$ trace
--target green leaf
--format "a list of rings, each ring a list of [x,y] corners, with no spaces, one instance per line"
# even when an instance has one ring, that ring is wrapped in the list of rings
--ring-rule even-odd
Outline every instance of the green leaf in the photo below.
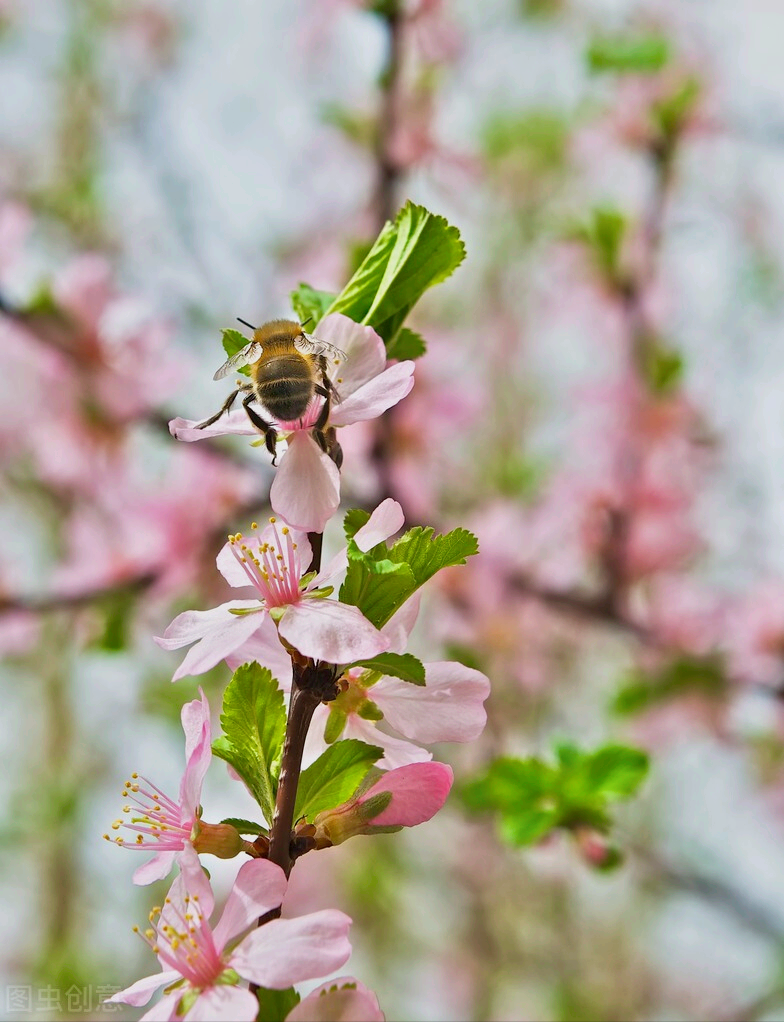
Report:
[[[237,669],[224,694],[221,722],[224,734],[213,742],[213,753],[227,762],[235,769],[259,804],[266,820],[271,822],[274,809],[279,763],[281,757],[286,718],[282,693],[270,671],[254,661]]]
[[[651,391],[656,394],[666,395],[671,393],[678,388],[682,380],[684,368],[684,361],[679,352],[666,346],[660,342],[654,340],[648,343],[645,348],[642,360],[642,374]]]
[[[268,829],[260,824],[240,818],[225,818],[221,823],[233,826],[239,833],[244,835],[253,834],[266,836],[268,833]]]
[[[375,671],[385,676],[395,677],[419,686],[425,686],[425,669],[423,663],[417,658],[411,654],[399,654],[391,652],[384,652],[371,659],[358,661],[353,666],[362,666],[370,670]]]
[[[700,96],[701,90],[700,82],[695,78],[689,78],[670,94],[656,102],[651,109],[651,116],[654,124],[665,142],[671,148],[682,131]]]
[[[427,349],[426,343],[420,335],[404,326],[387,346],[387,358],[401,360],[414,360],[425,354]]]
[[[394,223],[387,222],[371,249],[355,273],[329,308],[328,312],[341,312],[357,322],[372,326],[387,344],[395,338],[409,312],[427,289],[449,277],[465,257],[465,250],[458,231],[442,217],[434,215],[424,208],[408,202],[398,214]]]
[[[222,344],[227,356],[231,357],[248,345],[249,339],[236,329],[230,328],[222,329]],[[235,370],[240,374],[248,376],[250,371],[246,365]]]
[[[339,595],[342,602],[358,606],[364,615],[378,628],[382,627],[416,590],[438,571],[445,567],[465,563],[465,559],[478,552],[478,542],[473,534],[463,529],[457,529],[445,535],[435,536],[432,528],[417,527],[405,533],[390,549],[383,542],[366,554],[349,548],[349,567]]]
[[[281,990],[274,990],[263,987],[258,987],[256,993],[259,1003],[259,1012],[256,1018],[256,1022],[284,1022],[288,1015],[300,1001],[300,996],[293,987]]]
[[[383,750],[355,739],[349,739],[336,742],[328,747],[312,765],[303,771],[300,777],[295,808],[295,820],[304,817],[309,821],[320,812],[342,804],[351,798],[377,759],[383,755]]]
[[[623,798],[632,796],[646,777],[649,767],[649,756],[641,750],[620,745],[607,745],[593,753],[586,761],[586,772],[589,790],[610,798]]]
[[[309,333],[313,333],[318,324],[325,314],[327,309],[334,301],[336,297],[334,293],[317,290],[304,282],[299,284],[298,288],[291,292],[290,298],[292,306],[300,322],[304,324],[307,320],[311,320],[307,328]]]
[[[461,796],[466,807],[473,812],[494,812],[503,838],[513,845],[522,846],[535,843],[557,828],[573,831],[577,837],[588,827],[603,835],[611,828],[612,821],[608,811],[611,804],[634,795],[647,774],[649,764],[647,755],[640,750],[620,745],[606,745],[587,753],[569,742],[556,745],[557,762],[551,765],[537,757],[522,759],[502,757],[490,763],[484,772],[461,786]]]
[[[594,73],[624,73],[653,74],[659,71],[669,62],[671,54],[670,45],[666,37],[655,33],[621,34],[601,36],[592,40],[587,52],[587,60],[590,71]]]
[[[635,671],[629,674],[626,681],[617,692],[610,707],[617,714],[625,716],[640,712],[658,704],[694,693],[710,698],[721,697],[727,688],[726,673],[722,659],[718,656],[692,657],[684,655],[673,660],[652,672]]]

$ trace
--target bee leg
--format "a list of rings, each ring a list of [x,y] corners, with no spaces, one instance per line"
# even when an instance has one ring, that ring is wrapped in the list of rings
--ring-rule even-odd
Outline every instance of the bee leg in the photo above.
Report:
[[[239,393],[246,388],[241,386],[231,393],[217,413],[198,425],[196,428],[203,429],[214,423],[226,412],[230,410]]]
[[[277,433],[274,427],[263,419],[256,411],[248,406],[255,398],[255,394],[252,390],[243,400],[242,404],[252,424],[263,433],[265,440],[265,445],[273,458],[272,465],[276,466],[276,451]]]

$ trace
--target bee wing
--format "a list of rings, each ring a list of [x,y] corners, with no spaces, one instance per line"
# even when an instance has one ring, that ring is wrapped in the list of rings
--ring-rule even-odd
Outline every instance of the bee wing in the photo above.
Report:
[[[240,368],[255,362],[260,358],[263,350],[262,346],[259,342],[254,340],[232,356],[228,358],[224,364],[215,372],[213,379],[218,380],[223,378]]]
[[[345,360],[347,356],[343,351],[330,343],[319,339],[311,335],[303,333],[293,341],[295,348],[302,354],[314,355],[318,356],[323,355],[333,360],[337,363]]]

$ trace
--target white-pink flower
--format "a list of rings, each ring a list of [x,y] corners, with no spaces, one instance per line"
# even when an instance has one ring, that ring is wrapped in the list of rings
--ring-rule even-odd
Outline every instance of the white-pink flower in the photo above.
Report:
[[[137,1006],[147,1004],[157,988],[167,987],[162,1000],[142,1017],[142,1021],[166,1022],[186,1016],[188,1020],[230,1020],[234,1022],[252,1022],[258,1014],[258,999],[246,988],[238,986],[240,978],[271,989],[286,989],[293,984],[322,977],[345,964],[351,952],[348,936],[351,918],[336,910],[323,910],[293,919],[274,919],[260,927],[255,926],[259,917],[281,905],[287,885],[285,874],[278,866],[264,859],[254,859],[242,865],[220,920],[213,928],[209,921],[215,903],[212,889],[193,849],[186,849],[180,860],[182,872],[171,887],[154,929],[150,928],[142,935],[158,956],[162,972],[143,978],[108,1000]]]
[[[312,558],[307,534],[271,519],[267,527],[254,536],[233,535],[217,556],[217,566],[231,587],[256,589],[256,599],[230,601],[208,611],[187,611],[177,617],[156,642],[168,650],[194,644],[172,679],[204,672],[228,657],[234,664],[244,662],[243,657],[265,663],[264,648],[270,648],[271,656],[280,661],[280,638],[306,656],[340,665],[374,657],[389,647],[391,641],[368,621],[359,609],[328,598],[330,580],[346,567],[346,551],[341,551],[317,578],[303,579]],[[403,520],[399,506],[392,500],[383,502],[356,536],[361,549],[366,550],[396,532]],[[278,630],[271,626],[270,617]]]
[[[127,821],[121,818],[112,823],[113,830],[124,828],[137,834],[135,840],[129,841],[118,836],[114,840],[119,846],[144,851],[155,850],[155,856],[134,871],[134,883],[145,885],[166,877],[179,854],[197,838],[199,827],[199,810],[203,780],[212,757],[209,703],[200,688],[201,698],[185,704],[180,712],[185,738],[186,767],[181,781],[179,795],[175,801],[149,780],[136,774],[125,784],[123,814],[130,816]]]
[[[332,405],[327,427],[343,427],[375,418],[404,398],[413,386],[414,361],[403,361],[387,367],[385,347],[381,339],[371,327],[359,325],[342,314],[330,314],[318,324],[317,337],[343,351],[347,357],[337,366],[330,364],[329,374],[341,399]],[[340,476],[335,464],[313,439],[311,433],[324,399],[319,397],[314,400],[303,418],[295,422],[276,422],[279,436],[288,442],[271,488],[270,497],[273,510],[292,525],[305,531],[321,531],[337,509],[340,501]],[[188,442],[225,434],[259,436],[244,411],[240,408],[223,416],[211,426],[199,430],[199,420],[173,419],[169,430],[175,438]]]

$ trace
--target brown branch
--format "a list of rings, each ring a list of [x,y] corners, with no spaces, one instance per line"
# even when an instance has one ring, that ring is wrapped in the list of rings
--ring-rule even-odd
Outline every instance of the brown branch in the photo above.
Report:
[[[124,594],[132,594],[144,591],[154,584],[160,576],[160,572],[146,571],[108,585],[96,586],[74,593],[54,593],[37,596],[7,595],[0,596],[0,615],[15,612],[38,614],[62,610],[74,610],[101,600]]]

